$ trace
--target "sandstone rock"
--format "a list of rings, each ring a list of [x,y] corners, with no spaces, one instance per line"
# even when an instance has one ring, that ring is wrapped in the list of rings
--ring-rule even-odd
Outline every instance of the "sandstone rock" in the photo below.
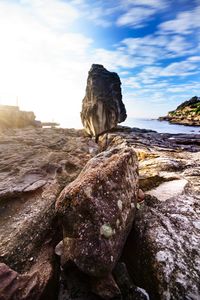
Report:
[[[178,180],[174,180],[162,183],[158,187],[151,190],[147,192],[150,195],[155,197],[161,201],[165,201],[170,198],[184,193],[184,191],[185,187],[188,182],[187,180],[183,179],[176,179]]]
[[[90,149],[96,149],[96,144],[88,138],[84,137],[84,132],[75,130],[61,129],[23,128],[25,129],[16,129],[4,130],[0,132],[0,262],[5,264],[9,268],[13,270],[9,274],[18,274],[23,281],[22,285],[23,289],[27,289],[29,284],[32,285],[33,299],[38,299],[44,289],[45,293],[50,285],[56,291],[55,285],[58,285],[58,280],[52,280],[53,274],[57,272],[54,262],[54,249],[56,245],[62,237],[59,228],[55,210],[55,203],[57,196],[67,183],[71,182],[78,175],[85,164],[92,156]],[[40,299],[55,299],[55,293],[51,291],[48,296]],[[17,291],[17,284],[13,282],[13,289]],[[33,271],[37,276],[32,277]],[[14,299],[18,299],[17,293]],[[41,252],[46,254],[40,256]],[[48,249],[48,254],[46,251],[46,246]]]
[[[62,259],[64,265],[68,261],[72,261],[84,272],[92,276],[103,277],[108,275],[114,267],[121,253],[128,234],[131,228],[134,217],[135,210],[138,192],[138,184],[137,161],[134,151],[129,147],[120,148],[120,147],[102,152],[88,162],[77,179],[66,187],[61,193],[56,203],[56,209],[62,218],[64,237],[64,253]]]
[[[140,180],[144,185],[145,201],[141,202],[133,238],[131,234],[127,243],[129,251],[123,254],[134,283],[148,291],[152,299],[163,299],[167,293],[169,299],[191,299],[198,297],[196,281],[199,275],[197,270],[198,256],[199,227],[200,163],[200,135],[196,134],[185,135],[161,134],[151,131],[140,129],[134,129],[121,127],[101,136],[105,152],[113,157],[113,148],[121,149],[116,155],[120,156],[124,149],[133,147],[139,159]],[[10,274],[15,274],[29,285],[22,285],[27,290],[32,283],[32,293],[38,292],[34,299],[56,299],[54,292],[59,282],[54,277],[53,273],[57,273],[54,262],[53,248],[62,238],[57,228],[58,224],[54,207],[57,196],[64,187],[76,178],[88,160],[96,154],[98,150],[94,141],[84,136],[83,131],[62,129],[39,129],[13,129],[0,131],[0,262],[6,264]],[[76,180],[77,192],[81,189],[80,196],[82,200],[90,199],[90,189],[87,189],[87,182],[91,188],[103,184],[103,191],[96,189],[93,194],[92,200],[97,196],[102,209],[101,217],[97,218],[94,212],[87,214],[91,207],[96,211],[95,201],[89,202],[91,205],[84,205],[84,201],[76,206],[76,201],[74,201],[75,213],[84,207],[87,218],[75,215],[76,224],[89,224],[88,219],[92,219],[91,232],[98,246],[97,232],[100,232],[100,242],[103,238],[106,246],[113,239],[113,232],[107,219],[113,220],[115,212],[120,216],[120,209],[124,207],[120,191],[122,182],[117,183],[110,196],[102,194],[110,190],[110,177],[106,180],[103,176],[108,170],[102,167],[100,154],[93,162],[95,166],[94,171],[99,167],[100,179],[91,175],[91,181],[83,178],[88,166],[79,177],[80,185]],[[91,293],[90,277],[79,271],[73,273],[71,268],[66,274],[66,285],[63,296],[58,299],[99,300],[99,297]],[[66,206],[67,216],[70,226],[63,221],[64,227],[68,230],[64,236],[75,240],[72,235],[74,223],[70,221],[73,216],[73,211]],[[102,294],[115,291],[113,284],[104,285],[106,276],[96,283],[102,287]],[[163,191],[163,186],[166,193],[165,199],[161,199],[159,191],[157,198],[148,196],[148,192],[157,189]],[[123,297],[123,287],[127,278],[126,273],[121,271],[120,281],[115,277]],[[82,239],[78,244],[92,252],[95,247],[89,244],[89,240],[85,239],[86,247]],[[122,201],[112,202],[116,193]],[[102,215],[106,221],[98,227]],[[62,244],[57,249],[58,254],[62,254]],[[180,184],[181,190],[176,189],[176,180]],[[119,229],[119,237],[123,232],[123,228]],[[88,169],[88,173],[92,174],[92,169]],[[131,186],[136,191],[133,181]],[[108,210],[111,202],[112,211]],[[45,252],[47,244],[49,252]],[[61,208],[63,216],[66,213]],[[164,256],[167,261],[161,261]],[[0,287],[4,282],[0,280]],[[186,290],[192,292],[190,296]],[[83,238],[87,235],[85,231]],[[109,257],[111,252],[107,251]]]
[[[117,126],[117,124],[123,122],[126,118],[126,112],[125,107],[122,101],[121,88],[120,86],[121,84],[119,77],[116,73],[107,71],[102,65],[93,64],[89,72],[87,81],[86,94],[83,100],[81,116],[82,122],[84,127],[88,134],[92,136],[98,137],[99,134]]]

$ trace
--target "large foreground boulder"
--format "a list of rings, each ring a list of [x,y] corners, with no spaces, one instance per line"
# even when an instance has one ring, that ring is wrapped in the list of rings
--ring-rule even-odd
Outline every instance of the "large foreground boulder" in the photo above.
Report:
[[[85,167],[76,180],[67,186],[61,193],[56,204],[56,209],[62,217],[63,231],[64,235],[63,240],[64,248],[62,256],[62,262],[64,266],[67,261],[72,261],[77,265],[80,270],[89,275],[97,277],[104,277],[109,275],[112,271],[123,249],[128,234],[131,228],[136,208],[138,189],[138,167],[136,155],[131,147],[126,146],[108,150],[101,153],[87,163]]]
[[[84,127],[88,134],[96,137],[103,132],[107,131],[112,128],[116,128],[117,124],[123,122],[126,118],[126,110],[122,100],[121,87],[121,83],[119,77],[116,73],[107,71],[102,65],[93,64],[89,72],[87,81],[86,94],[83,100],[82,106],[81,119]]]

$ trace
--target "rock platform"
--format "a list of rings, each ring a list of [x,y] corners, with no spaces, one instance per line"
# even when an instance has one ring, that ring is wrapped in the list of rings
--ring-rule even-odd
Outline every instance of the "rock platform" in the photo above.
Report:
[[[194,134],[160,134],[154,131],[123,127],[119,127],[109,132],[100,136],[98,145],[91,139],[85,136],[82,130],[52,128],[46,129],[39,128],[15,129],[2,130],[0,136],[0,279],[0,299],[59,299],[66,300],[101,299],[92,292],[88,276],[71,266],[59,282],[59,259],[54,252],[54,248],[62,238],[62,230],[60,221],[55,210],[55,202],[63,188],[74,181],[89,160],[114,147],[130,147],[136,152],[139,163],[139,187],[144,191],[144,200],[138,203],[135,222],[119,260],[126,265],[116,265],[112,272],[121,293],[120,299],[134,299],[136,290],[141,299],[198,299],[200,293],[199,280],[199,256],[200,226],[199,222],[200,178],[200,135]],[[115,287],[109,279],[107,283],[108,290]],[[9,284],[13,292],[9,294],[6,290]],[[98,284],[95,292],[102,287]],[[19,290],[19,285],[21,289],[21,294],[17,294]],[[142,289],[147,291],[141,295]],[[16,284],[15,278],[19,278]]]

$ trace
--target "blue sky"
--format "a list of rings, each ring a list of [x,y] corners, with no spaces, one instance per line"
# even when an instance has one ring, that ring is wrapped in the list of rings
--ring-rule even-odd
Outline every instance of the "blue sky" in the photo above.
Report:
[[[15,104],[17,96],[20,108],[34,111],[38,119],[47,120],[55,120],[66,126],[80,127],[80,120],[79,115],[86,85],[87,73],[92,63],[101,63],[109,70],[117,72],[122,80],[123,98],[129,117],[157,117],[165,114],[183,101],[195,95],[200,96],[200,0],[101,0],[97,1],[87,0],[17,0],[0,0],[0,38],[1,42],[0,53],[0,103]]]

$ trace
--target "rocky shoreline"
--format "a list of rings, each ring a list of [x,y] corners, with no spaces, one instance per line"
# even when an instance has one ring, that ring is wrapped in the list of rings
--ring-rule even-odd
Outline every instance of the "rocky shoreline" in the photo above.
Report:
[[[131,300],[148,300],[199,299],[200,295],[199,279],[200,275],[199,257],[200,227],[199,217],[200,183],[200,134],[176,134],[160,133],[150,130],[116,126],[126,118],[126,110],[122,100],[120,79],[117,74],[106,70],[102,65],[92,65],[88,77],[86,92],[82,106],[81,117],[85,130],[27,127],[21,129],[1,128],[0,139],[0,300],[96,300],[100,299]]]
[[[161,117],[159,117],[159,120],[162,121],[168,121],[173,124],[178,124],[188,126],[200,126],[200,98],[196,96],[194,96],[189,100],[184,102],[176,108],[176,110],[169,112],[167,116]]]
[[[55,202],[61,190],[76,178],[88,161],[99,153],[109,153],[109,149],[129,147],[136,152],[139,162],[139,187],[146,193],[144,198],[137,207],[135,222],[119,260],[123,262],[128,270],[131,280],[126,288],[131,290],[131,296],[135,293],[139,294],[137,286],[146,290],[149,295],[150,299],[190,299],[194,296],[198,297],[200,292],[198,284],[199,272],[198,260],[199,256],[199,220],[200,180],[200,135],[186,135],[160,134],[152,131],[120,127],[108,133],[100,136],[98,145],[80,130],[31,128],[27,129],[5,130],[1,132],[0,150],[1,182],[0,218],[1,222],[0,255],[0,289],[3,299],[25,299],[57,299],[59,293],[59,299],[100,299],[92,293],[87,275],[69,266],[65,273],[59,289],[59,260],[54,251],[55,247],[62,238],[62,230],[55,209]],[[122,275],[120,267],[113,273],[118,282],[127,281],[128,275]],[[111,281],[109,286],[104,284],[104,295],[116,291]],[[121,282],[120,288],[123,299],[132,299],[124,293],[124,286]],[[140,293],[140,299],[148,299]],[[96,293],[101,285],[96,285]],[[12,293],[7,290],[8,284]]]

